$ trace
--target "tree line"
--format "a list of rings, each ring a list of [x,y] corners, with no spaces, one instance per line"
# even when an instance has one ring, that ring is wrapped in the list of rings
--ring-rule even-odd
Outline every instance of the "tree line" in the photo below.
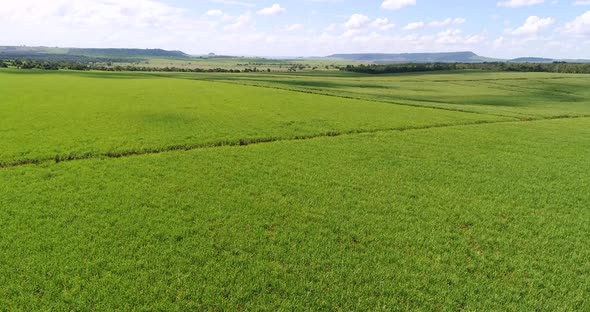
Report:
[[[270,72],[270,69],[263,70],[256,67],[243,69],[207,68],[191,68],[169,67],[151,67],[135,65],[114,65],[111,63],[87,63],[63,61],[47,61],[27,59],[15,59],[17,60],[6,61],[0,60],[0,68],[14,67],[20,69],[56,70],[65,70],[88,71],[92,70],[101,71],[118,72],[118,71],[141,72],[190,72],[205,73],[203,72],[216,73],[265,72]]]
[[[521,63],[487,62],[485,63],[436,63],[392,64],[348,65],[334,68],[344,71],[371,74],[381,74],[404,73],[438,71],[471,70],[480,70],[514,72],[538,72],[590,74],[590,64],[557,62],[551,63]],[[256,67],[241,69],[211,68],[156,67],[142,66],[138,64],[122,65],[115,65],[111,62],[78,62],[63,60],[14,59],[10,60],[0,60],[0,68],[14,67],[21,69],[60,70],[69,70],[86,71],[93,70],[114,72],[118,71],[141,72],[178,72],[213,73],[270,72],[270,69],[260,69]],[[303,64],[287,68],[291,71],[303,70]]]
[[[417,72],[440,71],[467,70],[483,70],[513,72],[540,72],[563,73],[571,73],[590,74],[590,64],[557,62],[551,63],[521,63],[487,62],[485,63],[447,63],[405,64],[394,64],[380,65],[376,64],[366,65],[348,65],[344,67],[340,67],[340,70],[352,72],[372,74],[408,73]]]

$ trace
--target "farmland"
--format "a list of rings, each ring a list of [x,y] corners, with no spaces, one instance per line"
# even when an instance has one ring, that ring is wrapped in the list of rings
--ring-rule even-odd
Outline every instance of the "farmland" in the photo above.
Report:
[[[473,71],[372,76],[335,71],[243,74],[51,72],[0,69],[0,273],[0,306],[8,310],[437,310],[590,310],[590,234],[590,77],[585,75],[538,73],[500,73]]]

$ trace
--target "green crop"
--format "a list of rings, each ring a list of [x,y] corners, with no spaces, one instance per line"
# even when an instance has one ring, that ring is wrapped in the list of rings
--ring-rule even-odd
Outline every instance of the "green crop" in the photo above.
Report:
[[[393,129],[405,129],[454,124],[466,124],[511,119],[430,109],[416,109],[410,107],[269,89],[264,89],[200,81],[160,78],[142,74],[71,73],[0,72],[0,101],[2,108],[0,119],[0,166],[54,159],[58,161],[103,156],[112,156],[184,149],[206,146],[237,145],[256,142]]]
[[[277,75],[215,75],[46,72],[5,70],[0,71],[0,214],[0,310],[268,310],[381,310],[582,311],[590,309],[590,246],[587,239],[590,232],[590,117],[590,96],[584,75],[459,73],[385,76],[370,76],[336,73]]]

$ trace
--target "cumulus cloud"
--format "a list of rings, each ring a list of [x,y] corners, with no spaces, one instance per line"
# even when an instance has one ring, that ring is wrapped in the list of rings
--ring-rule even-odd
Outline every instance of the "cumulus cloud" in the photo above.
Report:
[[[390,17],[372,18],[362,14],[355,14],[339,22],[329,24],[330,18],[337,18],[337,13],[327,16],[323,25],[317,20],[309,20],[305,25],[292,22],[283,24],[281,19],[272,19],[277,25],[257,25],[256,20],[263,18],[256,14],[265,9],[260,6],[255,10],[244,4],[249,3],[230,0],[210,0],[201,2],[217,5],[211,10],[202,9],[194,13],[162,0],[21,0],[3,2],[0,6],[0,29],[11,30],[2,32],[2,43],[8,45],[34,45],[57,46],[150,48],[178,49],[197,54],[211,52],[234,55],[325,55],[335,53],[362,52],[415,52],[473,50],[482,54],[495,52],[497,56],[527,54],[555,54],[560,57],[576,58],[586,56],[590,45],[590,12],[574,14],[554,33],[549,30],[558,23],[551,17],[529,17],[524,24],[514,26],[502,34],[470,29],[458,30],[466,19],[442,17],[437,20],[420,21],[399,27],[409,30],[424,29],[420,32],[400,31],[388,31],[396,27]],[[390,10],[415,5],[417,1],[382,1]],[[277,10],[284,13],[286,9],[279,5],[266,7]],[[494,37],[487,42],[486,36]]]
[[[206,13],[208,16],[217,17],[223,16],[223,12],[220,10],[210,10]]]
[[[404,30],[414,30],[424,28],[426,24],[423,22],[414,22],[407,24],[404,28]]]
[[[414,30],[421,29],[428,26],[429,27],[446,27],[458,25],[466,23],[466,19],[462,18],[446,18],[448,19],[437,21],[432,21],[427,23],[422,21],[409,23],[404,28],[404,30]]]
[[[353,35],[357,35],[370,30],[386,31],[395,28],[396,25],[387,18],[378,18],[374,20],[365,15],[361,14],[354,14],[342,25],[345,30],[345,36],[349,37]],[[332,24],[324,30],[330,32],[337,29],[339,25]]]
[[[357,29],[362,28],[366,26],[370,23],[370,19],[368,16],[360,14],[353,14],[348,20],[345,24],[346,29]]]
[[[0,13],[2,17],[17,22],[21,20],[43,22],[47,19],[51,22],[63,22],[79,26],[85,26],[114,23],[118,25],[124,24],[129,26],[142,27],[164,23],[179,17],[183,14],[184,10],[173,7],[158,1],[146,0],[63,0],[44,1],[32,0],[24,0],[16,2],[6,2],[0,5]]]
[[[391,23],[390,22],[387,18],[377,18],[376,20],[371,23],[371,26],[379,29],[384,31],[389,30],[395,28],[395,24]]]
[[[478,35],[464,36],[462,31],[458,29],[449,29],[444,31],[437,34],[436,43],[447,45],[473,45],[478,44],[484,41],[485,37]]]
[[[77,46],[136,47],[151,47],[180,48],[178,42],[180,38],[209,32],[213,26],[212,22],[195,18],[189,18],[185,10],[154,0],[54,0],[50,1],[32,0],[2,2],[0,6],[0,29],[12,29],[8,32],[3,32],[3,43],[16,45]]]
[[[300,24],[291,24],[286,27],[285,30],[289,32],[296,32],[304,30],[304,25]]]
[[[229,5],[241,6],[246,7],[255,7],[256,5],[252,3],[248,2],[239,1],[231,0],[208,0],[211,2]]]
[[[245,29],[252,28],[252,16],[250,12],[249,11],[244,14],[241,15],[234,19],[234,21],[230,24],[225,26],[223,30],[229,31],[233,31]]]
[[[536,35],[547,28],[555,23],[555,20],[552,18],[541,18],[537,16],[529,16],[523,25],[511,31],[511,34],[521,36],[527,36]]]
[[[507,1],[502,1],[497,3],[498,8],[499,7],[514,8],[518,8],[536,5],[545,3],[544,2],[544,0],[511,0]]]
[[[447,18],[447,19],[440,21],[433,21],[429,23],[428,22],[428,26],[437,27],[447,27],[453,25],[457,25],[464,24],[466,21],[466,19],[462,18]]]
[[[562,32],[568,34],[572,34],[576,36],[590,37],[590,11],[588,11],[583,14],[577,17],[571,22],[567,23],[564,28],[563,26]]]
[[[416,4],[416,0],[384,0],[381,6],[382,9],[391,10],[398,10],[406,7],[415,6]]]
[[[258,11],[257,14],[262,15],[268,16],[271,15],[278,15],[282,14],[286,12],[286,9],[280,6],[282,5],[279,4],[274,4],[270,7],[264,8]]]

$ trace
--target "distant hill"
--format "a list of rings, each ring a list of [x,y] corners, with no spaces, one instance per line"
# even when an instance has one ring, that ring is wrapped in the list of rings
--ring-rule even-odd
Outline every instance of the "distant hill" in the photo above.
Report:
[[[499,61],[501,60],[483,57],[482,57],[472,52],[447,52],[443,53],[414,53],[392,54],[383,54],[379,53],[373,54],[337,54],[331,55],[325,58],[331,59],[360,62],[367,62],[381,64],[408,63],[473,63]]]
[[[210,54],[201,56],[192,56],[180,51],[172,51],[160,49],[77,48],[43,47],[12,46],[0,46],[0,60],[19,58],[46,61],[100,62],[119,62],[123,63],[147,61],[152,58],[187,59],[201,58],[213,59],[236,58],[232,56]],[[522,57],[509,60],[483,57],[469,51],[462,52],[424,53],[404,53],[398,54],[376,53],[342,54],[335,54],[325,57],[301,58],[303,60],[334,60],[358,63],[389,64],[418,63],[472,63],[495,62],[526,63],[551,63],[556,62],[579,63],[590,63],[590,60],[577,59],[577,60],[543,58],[535,57]]]
[[[516,63],[551,63],[556,62],[575,63],[590,63],[590,60],[584,59],[552,59],[548,58],[530,57],[520,57],[522,58],[518,58],[510,60],[507,62]]]
[[[48,47],[0,46],[0,55],[8,56],[12,55],[20,57],[24,57],[28,56],[37,57],[51,55],[53,56],[58,55],[66,55],[80,57],[105,58],[151,58],[155,57],[170,58],[187,58],[191,56],[181,51],[169,51],[161,49],[121,49],[99,48],[91,48],[87,49],[83,48],[54,48]]]
[[[90,49],[70,48],[67,53],[70,55],[88,56],[95,57],[105,56],[108,57],[153,57],[176,58],[185,58],[190,56],[184,52],[178,51],[169,51],[161,49],[100,49],[96,48]]]

